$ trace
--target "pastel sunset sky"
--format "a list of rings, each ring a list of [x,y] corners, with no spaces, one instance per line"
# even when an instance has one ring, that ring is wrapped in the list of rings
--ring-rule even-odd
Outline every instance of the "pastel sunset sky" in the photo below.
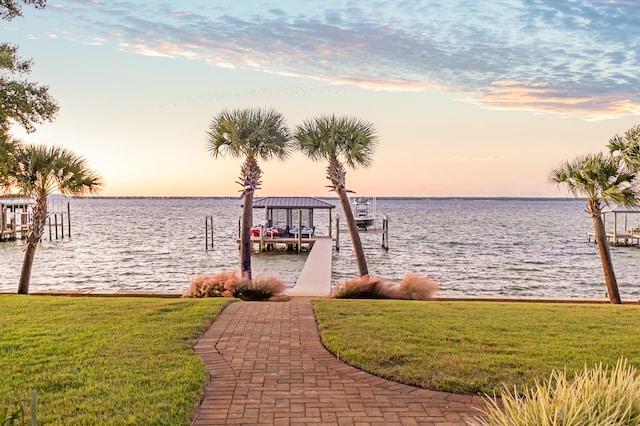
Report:
[[[106,183],[102,196],[235,196],[241,160],[213,159],[206,150],[206,131],[213,116],[226,108],[265,107],[281,111],[292,129],[304,120],[325,114],[350,115],[374,122],[380,139],[371,168],[348,171],[347,186],[362,196],[567,196],[566,191],[548,183],[547,175],[554,166],[577,155],[604,150],[608,139],[640,122],[640,2],[607,0],[474,0],[442,1],[400,0],[327,0],[153,1],[49,0],[44,11],[24,6],[24,17],[0,22],[0,40],[19,45],[19,56],[35,61],[29,79],[49,86],[61,109],[57,118],[30,135],[14,126],[14,135],[28,142],[62,145],[87,158]],[[264,173],[263,186],[257,195],[300,195],[327,196],[325,166],[296,153],[287,163],[261,163]]]

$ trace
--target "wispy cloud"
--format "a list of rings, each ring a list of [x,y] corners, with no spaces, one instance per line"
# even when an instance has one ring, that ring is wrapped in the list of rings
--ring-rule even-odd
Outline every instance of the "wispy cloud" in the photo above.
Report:
[[[351,84],[374,90],[426,90],[437,88],[460,92],[462,99],[493,108],[513,108],[581,116],[590,119],[640,114],[640,7],[638,2],[607,0],[499,0],[488,2],[461,0],[448,2],[411,0],[368,1],[344,0],[310,1],[305,2],[265,0],[241,1],[223,8],[209,2],[140,2],[59,0],[51,10],[68,21],[84,26],[85,43],[96,44],[115,42],[123,49],[141,54],[204,60],[213,65],[228,68],[252,68],[271,73],[303,76],[336,84]]]

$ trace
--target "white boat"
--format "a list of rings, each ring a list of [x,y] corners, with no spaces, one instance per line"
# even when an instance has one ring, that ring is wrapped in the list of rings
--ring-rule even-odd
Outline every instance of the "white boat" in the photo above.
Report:
[[[374,226],[375,212],[375,198],[363,197],[353,197],[352,200],[352,208],[354,217],[356,224],[359,229],[367,230],[368,227]]]

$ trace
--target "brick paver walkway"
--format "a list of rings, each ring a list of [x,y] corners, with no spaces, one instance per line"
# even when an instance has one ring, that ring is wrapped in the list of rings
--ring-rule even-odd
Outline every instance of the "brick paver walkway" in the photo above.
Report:
[[[450,426],[466,424],[465,420],[480,414],[475,408],[483,405],[482,398],[430,391],[400,384],[382,379],[348,366],[329,353],[322,345],[311,304],[307,300],[295,299],[288,302],[236,302],[226,308],[195,346],[195,350],[204,359],[212,378],[192,425],[246,424],[301,425],[426,425]]]

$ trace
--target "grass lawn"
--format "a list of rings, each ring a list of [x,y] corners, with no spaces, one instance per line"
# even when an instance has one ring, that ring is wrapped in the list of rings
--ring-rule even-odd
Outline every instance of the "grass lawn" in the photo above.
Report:
[[[188,424],[197,407],[208,377],[204,363],[191,349],[195,341],[230,299],[183,299],[96,297],[65,297],[0,295],[0,409],[21,400],[29,400],[32,388],[38,391],[38,422],[42,424],[90,424],[113,425]]]
[[[601,305],[469,302],[425,302],[378,300],[314,300],[314,307],[325,346],[342,360],[363,370],[400,382],[430,389],[469,394],[500,392],[502,383],[510,387],[533,383],[535,379],[548,378],[553,369],[566,370],[569,375],[588,366],[592,367],[601,362],[613,367],[619,357],[626,357],[631,365],[640,368],[640,305]]]

